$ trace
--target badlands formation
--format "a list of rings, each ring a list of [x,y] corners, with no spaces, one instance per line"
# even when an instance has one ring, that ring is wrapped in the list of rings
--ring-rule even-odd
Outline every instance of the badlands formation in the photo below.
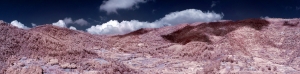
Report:
[[[295,74],[300,72],[300,19],[289,19],[269,18],[267,19],[250,19],[235,21],[227,21],[202,23],[182,24],[174,26],[168,26],[160,28],[145,28],[123,35],[94,35],[81,31],[58,27],[50,25],[43,25],[28,29],[21,29],[10,25],[2,21],[0,23],[0,74],[213,74],[217,73],[226,74],[230,73],[247,74]]]

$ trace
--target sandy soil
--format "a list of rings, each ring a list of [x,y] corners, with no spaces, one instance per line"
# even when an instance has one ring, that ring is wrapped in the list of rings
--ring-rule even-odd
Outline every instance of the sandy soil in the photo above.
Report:
[[[300,23],[300,19],[289,19],[271,18],[269,19],[251,19],[236,21],[230,21],[203,23],[183,24],[152,29],[142,29],[123,35],[94,35],[81,31],[58,27],[50,25],[46,25],[38,26],[27,30],[16,28],[0,20],[0,72],[2,74],[213,74],[217,73],[226,74],[234,73],[243,74],[276,74],[291,74],[300,72]]]

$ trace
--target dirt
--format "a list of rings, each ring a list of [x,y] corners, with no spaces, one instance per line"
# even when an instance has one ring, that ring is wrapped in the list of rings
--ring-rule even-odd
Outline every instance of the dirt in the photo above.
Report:
[[[300,73],[299,43],[300,39],[299,25],[300,19],[290,19],[271,18],[267,19],[250,19],[235,21],[229,21],[202,23],[197,22],[190,24],[182,24],[152,29],[142,29],[123,35],[94,35],[78,30],[71,30],[66,28],[62,28],[50,25],[43,25],[28,29],[22,29],[12,26],[0,20],[0,65],[1,74],[13,74],[17,73],[26,74],[97,74],[145,74],[155,74],[159,73],[168,74],[180,74],[184,73],[193,74],[212,74],[219,73],[223,74],[234,73],[248,73],[252,74],[263,73]]]

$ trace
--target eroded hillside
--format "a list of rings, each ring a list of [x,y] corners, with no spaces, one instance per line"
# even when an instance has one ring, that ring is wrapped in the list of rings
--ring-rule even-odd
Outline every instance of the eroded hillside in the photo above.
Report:
[[[82,31],[74,30],[47,25],[38,26],[27,30],[14,27],[4,22],[0,22],[0,49],[1,55],[0,57],[1,73],[12,74],[24,73],[51,74],[80,73],[86,74],[121,73],[133,74],[148,73],[186,73],[193,74],[197,73],[201,74],[206,73],[265,73],[298,73],[300,70],[299,62],[300,63],[299,51],[300,29],[299,25],[300,19],[279,19],[272,18],[268,19],[251,19],[236,21],[230,21],[203,23],[183,24],[172,26],[168,26],[160,28],[148,29],[142,29],[123,35],[108,36],[104,35],[92,35]]]

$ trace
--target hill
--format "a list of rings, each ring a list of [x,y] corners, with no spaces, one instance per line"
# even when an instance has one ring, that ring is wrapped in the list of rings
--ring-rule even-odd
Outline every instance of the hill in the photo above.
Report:
[[[45,25],[39,26],[29,29],[22,29],[12,26],[0,20],[0,66],[1,73],[10,74],[26,73],[35,74],[54,74],[77,73],[89,74],[106,73],[127,73],[131,74],[136,73],[140,74],[141,73],[196,73],[200,74],[207,73],[278,73],[298,73],[300,70],[300,60],[299,53],[300,35],[299,26],[300,19],[290,19],[270,18],[268,19],[250,19],[235,21],[229,21],[202,23],[196,22],[192,24],[181,24],[173,26],[168,26],[160,28],[142,29],[123,35],[116,35],[112,36],[106,35],[94,35],[78,30],[71,30],[66,28],[62,28],[50,25]]]

